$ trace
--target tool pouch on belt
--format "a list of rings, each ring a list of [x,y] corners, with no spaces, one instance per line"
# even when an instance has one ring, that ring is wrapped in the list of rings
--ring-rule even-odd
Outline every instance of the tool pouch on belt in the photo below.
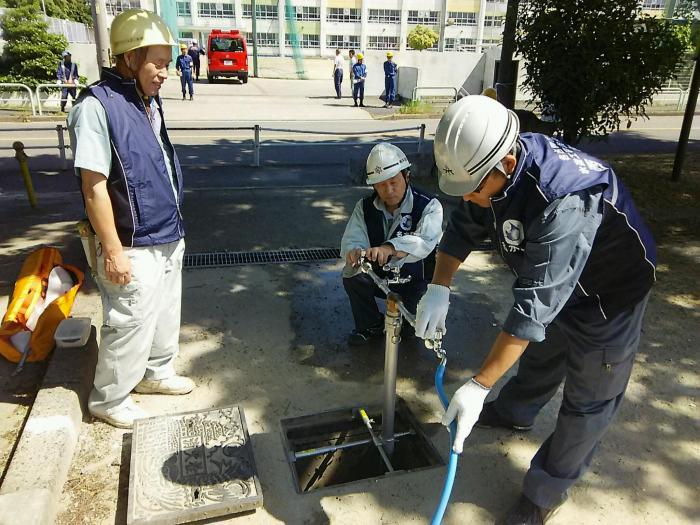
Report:
[[[76,224],[89,267],[94,278],[96,274],[97,270],[96,236],[89,221],[85,219],[80,221]]]
[[[0,326],[0,355],[13,362],[19,362],[23,354],[12,343],[12,337],[21,332],[31,331],[29,342],[30,353],[27,360],[31,362],[45,359],[54,347],[54,333],[59,323],[69,316],[77,293],[84,280],[84,273],[77,268],[63,263],[62,257],[58,249],[46,247],[35,251],[25,259],[15,285],[9,306]],[[48,295],[50,275],[56,266],[62,268],[72,281],[72,286],[48,304],[44,303]],[[32,321],[33,315],[40,306],[44,308],[36,320]],[[34,329],[28,328],[28,324]]]

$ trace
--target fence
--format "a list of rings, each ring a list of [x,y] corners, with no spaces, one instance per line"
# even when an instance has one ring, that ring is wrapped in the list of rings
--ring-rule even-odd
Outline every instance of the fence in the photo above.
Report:
[[[30,88],[24,84],[16,83],[0,83],[0,88],[15,88],[10,92],[13,93],[19,90],[27,91],[33,115],[35,116],[37,113],[33,96],[32,92]],[[5,102],[16,101],[20,101],[26,103],[27,99],[23,97],[0,97],[0,100]]]
[[[90,44],[95,42],[93,29],[81,23],[47,16],[45,19],[48,25],[48,32],[65,36],[70,44],[74,43]]]
[[[36,98],[39,114],[39,115],[43,115],[42,106],[41,90],[44,89],[55,88],[53,89],[72,88],[84,88],[85,86],[78,83],[74,84],[56,83],[37,84],[36,91]]]
[[[207,128],[187,126],[177,126],[169,127],[168,131],[253,131],[253,137],[247,141],[253,144],[251,165],[258,168],[261,164],[261,150],[266,147],[278,147],[335,146],[351,146],[372,144],[365,141],[343,141],[342,143],[317,141],[309,142],[281,143],[263,140],[261,133],[265,131],[269,132],[299,134],[309,134],[321,136],[342,136],[349,137],[358,136],[381,135],[391,133],[411,131],[418,132],[416,139],[392,140],[392,144],[416,144],[417,153],[421,153],[425,138],[425,125],[374,131],[340,132],[332,132],[277,128],[264,128],[257,124],[249,127],[225,127]],[[10,128],[0,128],[0,133],[5,132],[15,133],[19,132],[52,131],[57,132],[57,143],[25,146],[25,150],[37,150],[58,149],[62,171],[68,169],[68,160],[66,151],[72,149],[65,139],[66,126],[59,124],[54,127]],[[13,147],[0,146],[0,150],[13,150]]]

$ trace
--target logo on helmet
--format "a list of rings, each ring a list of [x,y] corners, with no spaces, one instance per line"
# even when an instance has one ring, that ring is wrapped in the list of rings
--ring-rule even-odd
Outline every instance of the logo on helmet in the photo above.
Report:
[[[503,224],[503,232],[504,238],[506,243],[513,246],[517,246],[521,244],[524,239],[524,229],[523,225],[520,221],[514,220],[506,220]]]
[[[382,171],[382,167],[380,166],[376,166],[374,170],[375,174],[380,175]]]

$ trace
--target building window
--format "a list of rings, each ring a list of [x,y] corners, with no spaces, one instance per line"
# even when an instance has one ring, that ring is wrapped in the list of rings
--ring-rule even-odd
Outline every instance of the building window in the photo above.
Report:
[[[484,27],[499,27],[503,25],[505,21],[505,16],[496,16],[486,15],[484,22]]]
[[[430,11],[408,10],[408,23],[413,24],[436,25],[439,23],[439,11]]]
[[[345,35],[327,35],[327,47],[331,48],[346,49],[359,48],[360,44],[360,40],[359,36],[353,35],[349,36]]]
[[[399,38],[390,36],[369,36],[368,39],[367,49],[386,50],[398,50],[399,46]]]
[[[278,10],[276,5],[264,5],[256,4],[256,19],[278,19]],[[242,4],[242,16],[245,18],[252,18],[252,4]]]
[[[179,0],[176,4],[177,11],[177,15],[183,17],[190,17],[191,15],[191,6],[190,2],[180,2]]]
[[[482,47],[485,48],[489,47],[493,47],[501,45],[501,38],[492,38],[486,39],[486,38],[482,40]]]
[[[665,0],[642,0],[641,5],[642,9],[651,10],[663,10],[665,6]]]
[[[507,0],[485,0],[488,2],[486,3],[499,4],[506,4]]]
[[[477,13],[467,12],[448,12],[448,20],[453,22],[454,25],[463,26],[473,26],[477,25]]]
[[[106,10],[107,14],[115,16],[121,13],[126,10],[134,8],[141,8],[140,0],[106,0]]]
[[[192,41],[194,39],[194,35],[193,32],[189,31],[180,31],[179,34],[179,39],[182,40]]]
[[[476,39],[470,38],[445,38],[445,50],[455,51],[459,51],[476,52]]]
[[[279,43],[278,34],[276,33],[257,32],[257,43],[258,47],[278,47]],[[249,31],[246,35],[246,40],[252,47],[253,43],[253,34]]]
[[[368,20],[372,23],[393,23],[397,24],[400,23],[400,10],[382,9],[369,9],[369,16]]]
[[[320,20],[319,7],[305,6],[291,6],[292,14],[294,16],[290,16],[290,12],[286,11],[286,18],[289,19],[294,18],[295,20],[308,21],[316,21]]]
[[[327,21],[332,22],[361,22],[361,16],[360,9],[354,8],[327,8]]]
[[[234,18],[234,4],[230,3],[205,3],[198,3],[198,14],[200,17],[211,18]]]
[[[297,34],[298,43],[300,48],[320,48],[320,40],[319,35],[307,34]],[[285,34],[285,45],[288,47],[293,47],[292,38],[291,34]]]

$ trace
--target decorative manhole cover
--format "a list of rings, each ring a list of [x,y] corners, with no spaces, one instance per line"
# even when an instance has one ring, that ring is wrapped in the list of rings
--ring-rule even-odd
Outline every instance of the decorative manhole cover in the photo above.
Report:
[[[243,411],[238,405],[221,408],[154,417],[136,421],[133,432],[127,518],[127,525],[148,524],[176,524],[251,510],[262,506],[263,500]]]

